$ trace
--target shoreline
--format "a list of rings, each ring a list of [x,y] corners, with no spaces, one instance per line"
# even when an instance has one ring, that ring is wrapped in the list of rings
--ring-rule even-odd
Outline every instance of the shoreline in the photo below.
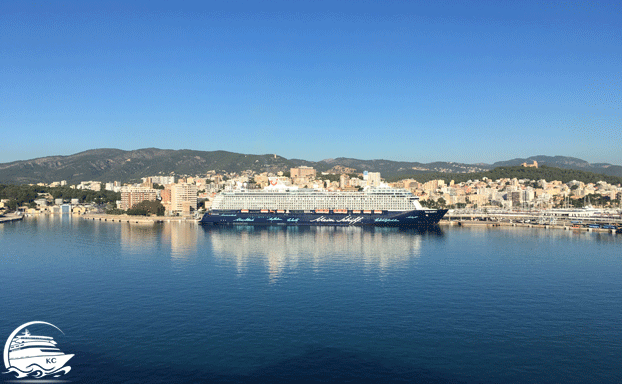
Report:
[[[616,234],[618,233],[616,229],[574,227],[567,225],[535,224],[529,223],[490,222],[466,220],[441,220],[437,225],[442,226],[484,227],[488,228],[499,227],[515,227],[545,229],[570,230],[574,231],[587,232],[607,233]],[[150,225],[173,222],[199,224],[200,220],[190,216],[148,216],[113,215],[105,214],[87,214],[83,215],[71,215],[81,219],[95,221]],[[22,215],[18,216],[8,216],[0,217],[0,223],[18,221],[27,216],[36,216],[34,215]]]
[[[3,215],[5,216],[0,216],[0,223],[11,222],[22,220],[23,220],[24,216],[25,215]]]
[[[99,214],[87,214],[79,216],[80,219],[96,221],[113,222],[137,224],[151,224],[171,222],[183,222],[198,223],[198,220],[190,216],[141,216],[121,215]]]
[[[481,222],[466,220],[462,221],[458,220],[441,220],[438,225],[453,226],[478,227],[498,227],[502,226],[507,227],[516,227],[531,228],[548,229],[569,230],[576,231],[591,232],[608,233],[617,234],[617,230],[615,229],[594,228],[576,227],[565,225],[538,224],[520,223],[496,222]]]

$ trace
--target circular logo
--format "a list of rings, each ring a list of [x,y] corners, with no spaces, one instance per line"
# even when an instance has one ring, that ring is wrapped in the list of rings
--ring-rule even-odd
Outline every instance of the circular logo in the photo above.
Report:
[[[75,355],[63,353],[58,347],[55,340],[51,337],[43,335],[34,335],[30,333],[27,327],[34,325],[44,325],[52,327],[64,334],[60,329],[53,324],[41,321],[33,321],[21,325],[12,332],[6,342],[3,354],[4,363],[8,373],[14,373],[17,378],[31,377],[38,378],[47,376],[58,377],[64,375],[70,371],[71,367],[64,365]]]

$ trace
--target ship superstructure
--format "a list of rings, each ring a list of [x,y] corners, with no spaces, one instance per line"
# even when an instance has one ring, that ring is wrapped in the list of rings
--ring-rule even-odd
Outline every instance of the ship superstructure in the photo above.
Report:
[[[224,192],[216,196],[212,206],[212,210],[259,210],[263,209],[274,210],[314,210],[318,209],[341,210],[378,210],[401,211],[424,208],[419,204],[418,197],[403,189],[383,188],[371,188],[365,191],[355,192],[331,192],[322,190],[289,188],[285,189],[267,188],[263,190],[244,190]]]

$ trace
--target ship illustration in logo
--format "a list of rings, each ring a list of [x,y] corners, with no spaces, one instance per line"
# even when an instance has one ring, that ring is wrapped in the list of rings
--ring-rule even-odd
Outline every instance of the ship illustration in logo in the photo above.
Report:
[[[57,344],[52,337],[33,335],[25,327],[37,324],[42,324],[51,326],[57,329],[62,333],[62,331],[52,324],[38,321],[28,323],[24,324],[16,329],[9,337],[4,348],[4,362],[7,369],[7,373],[13,373],[18,378],[30,377],[39,378],[47,376],[59,377],[69,372],[72,368],[64,365],[75,355],[63,353],[57,346]],[[23,330],[21,334],[19,332]]]

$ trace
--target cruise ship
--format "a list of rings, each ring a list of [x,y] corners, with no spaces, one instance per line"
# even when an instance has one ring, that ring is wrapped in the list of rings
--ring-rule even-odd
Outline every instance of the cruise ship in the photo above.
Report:
[[[283,185],[272,179],[271,184],[262,190],[241,189],[223,192],[216,196],[210,209],[203,216],[200,222],[204,224],[249,225],[320,225],[345,226],[352,225],[399,226],[429,226],[437,224],[448,210],[427,209],[421,206],[418,197],[406,190],[393,188],[387,186],[369,187],[359,192],[334,192],[316,189],[305,189]]]
[[[27,328],[23,334],[15,336],[11,342],[9,348],[8,358],[11,366],[18,369],[22,372],[29,372],[38,366],[47,372],[55,372],[64,366],[74,355],[72,354],[64,354],[60,349],[56,347],[56,343],[52,337],[31,335]]]

